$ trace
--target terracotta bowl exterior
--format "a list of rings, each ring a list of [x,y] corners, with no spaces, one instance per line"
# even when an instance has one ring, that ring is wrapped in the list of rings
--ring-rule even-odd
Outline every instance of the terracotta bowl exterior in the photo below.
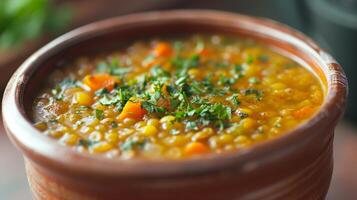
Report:
[[[207,200],[242,199],[324,199],[328,190],[333,169],[332,149],[334,129],[345,108],[347,91],[347,81],[343,70],[335,60],[304,35],[281,24],[269,20],[223,12],[203,10],[174,10],[130,15],[111,19],[91,24],[72,31],[56,39],[35,53],[25,61],[13,76],[7,86],[3,100],[3,120],[8,136],[23,154],[28,178],[34,199],[113,199],[136,200],[156,200],[203,199]],[[210,32],[252,37],[269,45],[283,50],[306,64],[320,79],[326,94],[324,103],[316,115],[287,134],[275,139],[237,152],[217,155],[213,154],[196,158],[174,161],[134,160],[107,159],[99,155],[82,154],[59,144],[54,140],[43,135],[31,125],[31,107],[34,96],[49,73],[62,63],[84,54],[89,54],[114,48],[139,38],[177,34],[189,34],[199,32]]]

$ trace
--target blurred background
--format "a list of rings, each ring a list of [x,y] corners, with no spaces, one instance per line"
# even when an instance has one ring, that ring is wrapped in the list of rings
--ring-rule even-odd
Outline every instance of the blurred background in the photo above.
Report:
[[[141,11],[196,8],[223,10],[272,19],[288,25],[299,30],[312,38],[323,48],[332,54],[343,67],[348,77],[350,91],[348,108],[344,118],[337,128],[335,138],[335,168],[330,190],[327,199],[357,199],[357,81],[357,68],[353,65],[357,64],[357,0],[193,0],[130,0],[130,4],[125,0],[0,0],[0,97],[10,76],[27,57],[39,48],[57,36],[79,26],[102,19]],[[4,132],[2,124],[0,122],[0,154],[1,158],[0,171],[0,199],[31,199],[24,170],[22,157],[10,143]]]

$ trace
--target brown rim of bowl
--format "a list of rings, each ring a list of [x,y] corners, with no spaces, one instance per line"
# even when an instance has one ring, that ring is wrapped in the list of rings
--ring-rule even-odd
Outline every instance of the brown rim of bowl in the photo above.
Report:
[[[307,130],[323,127],[322,123],[336,123],[341,116],[345,107],[347,91],[347,80],[341,67],[330,55],[323,51],[310,39],[299,32],[279,23],[269,20],[218,11],[202,10],[172,10],[134,14],[110,19],[90,24],[74,30],[61,36],[40,49],[25,61],[11,78],[4,93],[2,108],[3,120],[9,137],[22,151],[26,156],[36,163],[51,169],[61,170],[65,173],[74,174],[133,178],[138,177],[166,177],[194,175],[230,169],[239,170],[246,172],[260,167],[296,150],[315,135]],[[301,49],[319,64],[327,80],[327,93],[321,109],[309,120],[289,132],[273,140],[267,141],[236,152],[221,154],[211,154],[195,158],[179,160],[148,160],[134,159],[130,160],[108,159],[103,156],[77,152],[73,149],[61,145],[56,141],[42,134],[34,128],[31,122],[26,115],[23,102],[23,94],[29,79],[39,65],[54,53],[58,53],[72,44],[80,42],[100,34],[105,34],[118,27],[133,26],[140,26],[145,24],[158,23],[187,22],[189,21],[198,24],[209,24],[220,27],[225,26],[243,29],[261,36],[278,39]]]

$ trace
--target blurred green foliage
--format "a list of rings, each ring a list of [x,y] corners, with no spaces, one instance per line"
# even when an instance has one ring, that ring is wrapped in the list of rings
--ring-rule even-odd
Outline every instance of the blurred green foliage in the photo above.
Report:
[[[59,33],[59,31],[66,27],[71,17],[71,10],[68,4],[58,6],[53,4],[53,1],[49,0],[0,0],[0,50],[3,49],[20,47],[24,41],[37,38],[42,34],[47,33],[52,34]]]

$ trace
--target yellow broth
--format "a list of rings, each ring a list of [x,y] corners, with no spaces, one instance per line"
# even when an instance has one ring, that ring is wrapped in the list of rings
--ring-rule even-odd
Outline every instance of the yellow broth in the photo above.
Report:
[[[293,60],[279,54],[251,39],[238,38],[220,35],[193,35],[186,37],[144,40],[135,42],[126,48],[94,56],[82,57],[52,73],[48,80],[48,85],[37,97],[33,105],[35,126],[44,134],[57,140],[61,144],[72,147],[78,151],[105,155],[110,158],[130,159],[134,157],[154,159],[178,159],[210,153],[219,153],[239,150],[274,138],[287,132],[311,117],[319,108],[323,101],[324,96],[320,82],[313,74]]]

